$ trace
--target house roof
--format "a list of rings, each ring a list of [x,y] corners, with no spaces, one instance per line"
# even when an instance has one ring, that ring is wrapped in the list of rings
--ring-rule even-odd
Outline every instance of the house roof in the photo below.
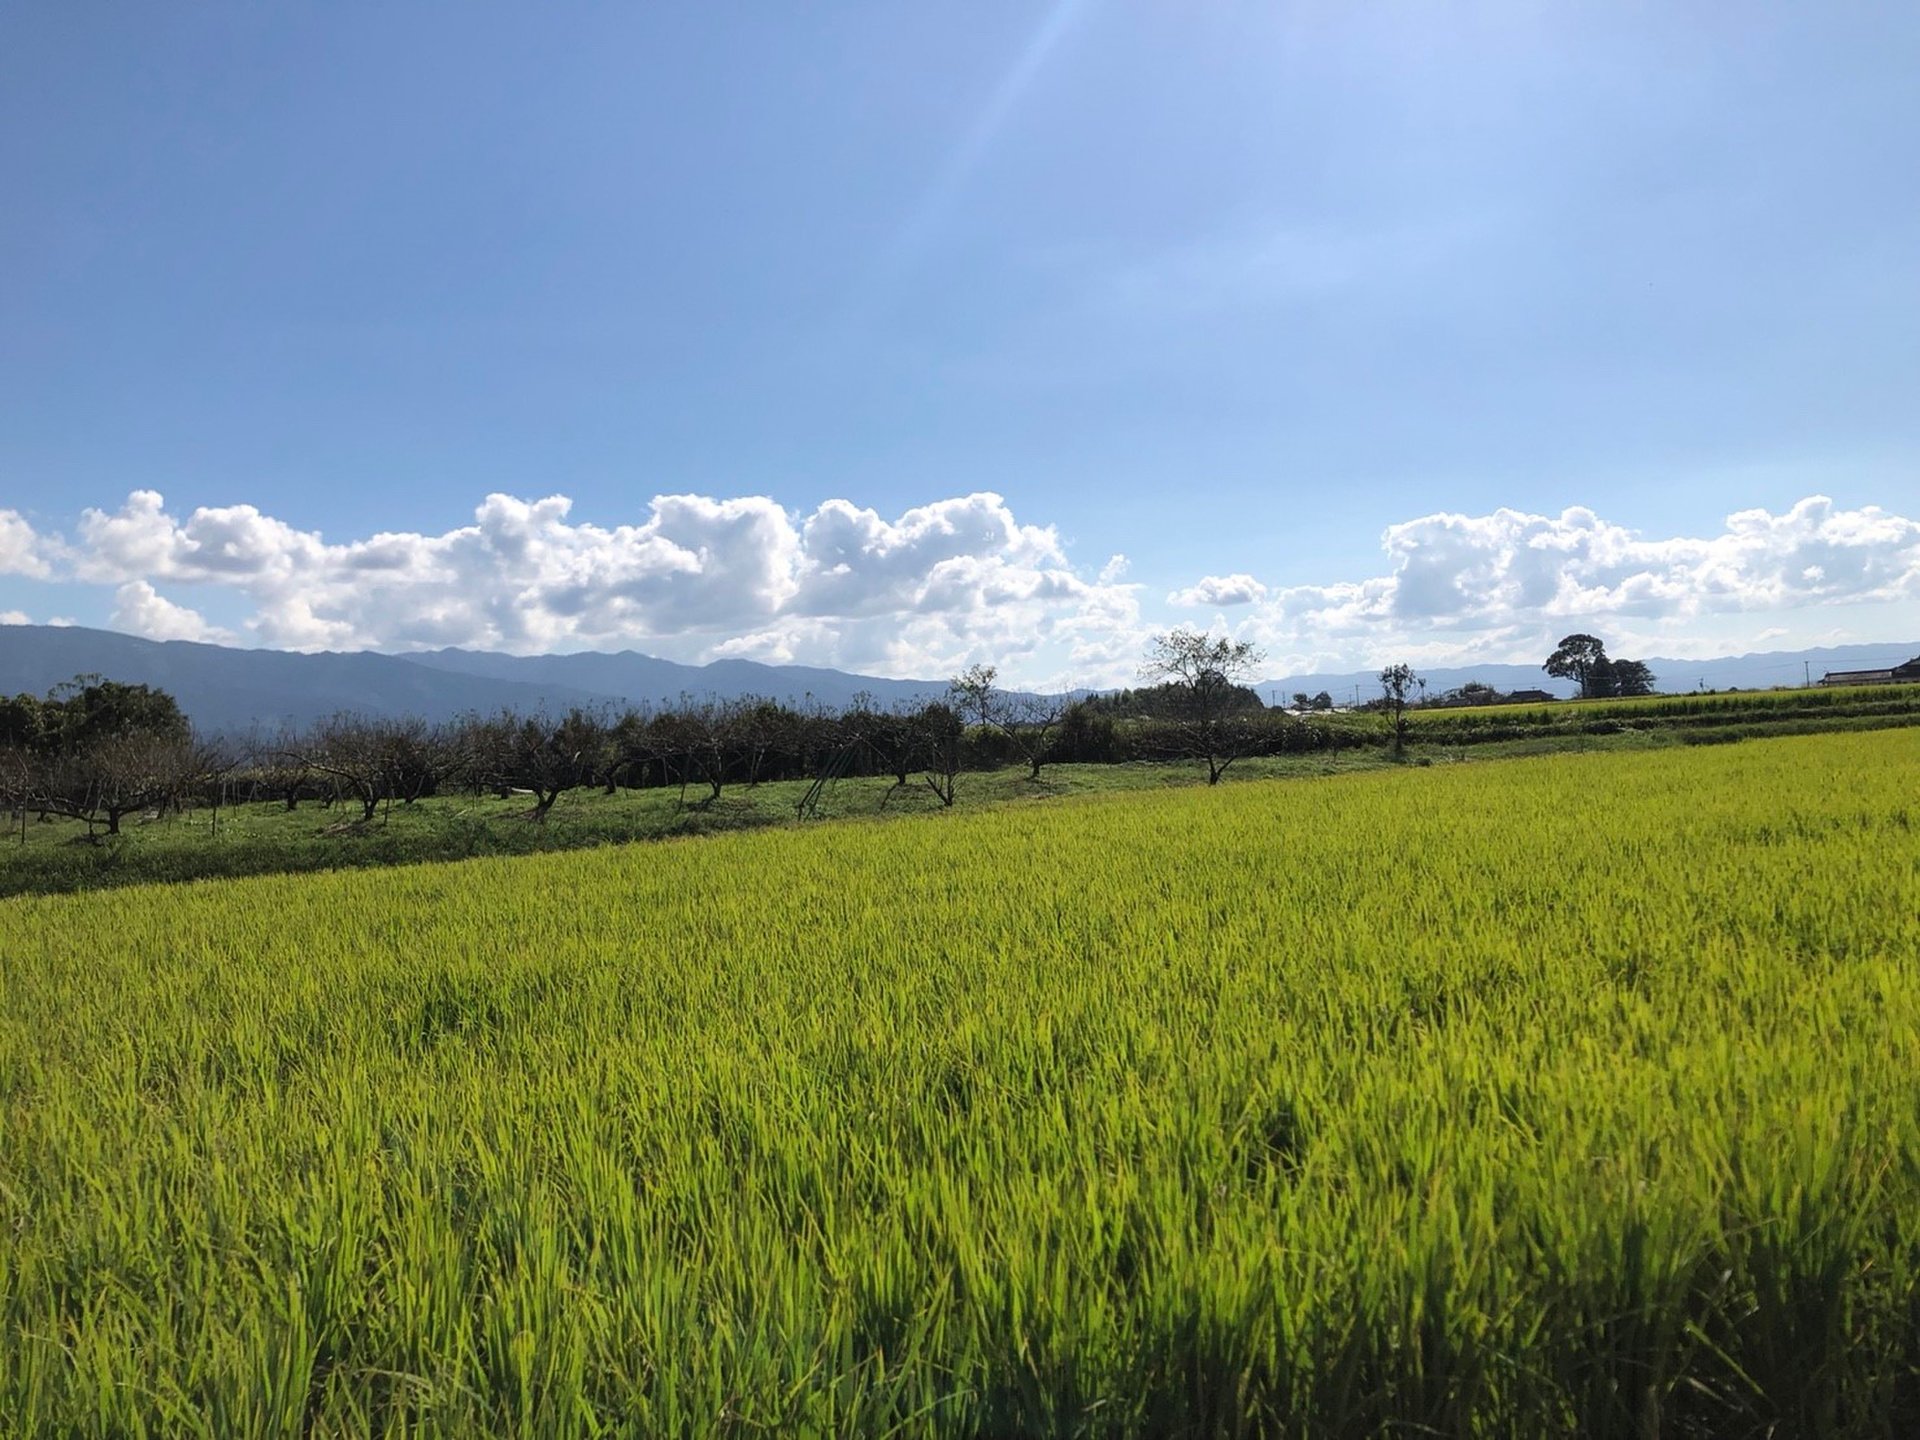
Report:
[[[1867,670],[1831,671],[1823,675],[1821,684],[1880,683],[1900,679],[1920,679],[1920,656],[1898,665]]]

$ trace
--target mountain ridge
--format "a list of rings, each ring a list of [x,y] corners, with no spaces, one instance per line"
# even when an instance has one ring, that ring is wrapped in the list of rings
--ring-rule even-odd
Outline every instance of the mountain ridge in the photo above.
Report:
[[[85,627],[0,626],[0,694],[43,693],[80,673],[166,688],[199,727],[222,734],[300,726],[344,710],[379,716],[415,715],[433,721],[506,708],[526,711],[669,704],[683,695],[727,699],[750,695],[842,709],[863,691],[883,706],[914,703],[943,693],[945,681],[874,678],[826,668],[727,659],[696,667],[631,651],[522,656],[456,649],[393,655],[370,651],[302,653],[149,639]],[[1650,659],[1659,688],[1666,690],[1757,688],[1816,680],[1824,670],[1890,665],[1920,654],[1920,642],[1757,652],[1708,660]],[[1503,690],[1542,689],[1565,696],[1574,688],[1526,664],[1494,664],[1420,670],[1433,694],[1476,679]],[[1294,693],[1328,691],[1338,703],[1378,693],[1377,671],[1293,675],[1264,681],[1255,687],[1268,703],[1289,704]]]

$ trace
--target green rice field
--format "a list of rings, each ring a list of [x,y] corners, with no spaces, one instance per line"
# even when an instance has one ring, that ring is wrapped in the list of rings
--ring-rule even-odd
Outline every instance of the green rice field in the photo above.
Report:
[[[549,854],[0,900],[0,1436],[1534,1436],[1896,1436],[1920,1433],[1920,731],[1899,729],[1167,789]]]

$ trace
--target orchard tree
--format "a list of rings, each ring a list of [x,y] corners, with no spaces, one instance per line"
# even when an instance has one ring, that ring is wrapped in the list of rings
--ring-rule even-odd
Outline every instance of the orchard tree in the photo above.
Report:
[[[282,803],[287,812],[295,811],[312,781],[313,769],[300,738],[289,726],[284,726],[273,741],[255,742],[250,747],[254,756],[250,771],[256,787]]]
[[[733,723],[727,707],[710,697],[697,701],[683,692],[677,707],[655,717],[654,732],[671,759],[677,761],[683,804],[686,787],[696,776],[707,788],[708,794],[694,805],[699,809],[711,808],[722,796],[727,774],[727,752],[733,736]]]
[[[162,810],[182,799],[196,779],[194,746],[187,737],[149,731],[131,730],[103,735],[83,747],[49,757],[41,769],[35,806],[87,824],[89,840],[97,838],[96,825],[108,836],[119,836],[124,816],[149,810]]]
[[[26,838],[26,819],[30,803],[35,795],[36,758],[21,746],[0,741],[0,809],[18,819],[20,842],[24,845]]]
[[[349,796],[361,806],[363,823],[374,820],[381,800],[390,794],[386,787],[389,773],[382,722],[365,716],[343,712],[316,722],[295,750],[282,757],[287,765],[298,765],[327,779],[336,796]]]
[[[1164,686],[1172,706],[1171,727],[1179,753],[1205,762],[1210,786],[1218,783],[1228,768],[1252,748],[1258,729],[1246,719],[1246,683],[1265,656],[1253,645],[1182,628],[1153,637],[1140,673],[1143,680]]]
[[[964,723],[958,710],[949,704],[933,700],[908,717],[913,749],[925,781],[944,807],[951,808],[955,800],[957,776],[960,770]]]
[[[976,664],[952,679],[949,688],[949,702],[966,721],[1001,734],[1029,767],[1029,781],[1037,782],[1069,703],[1064,696],[1014,695],[998,687],[996,667]]]

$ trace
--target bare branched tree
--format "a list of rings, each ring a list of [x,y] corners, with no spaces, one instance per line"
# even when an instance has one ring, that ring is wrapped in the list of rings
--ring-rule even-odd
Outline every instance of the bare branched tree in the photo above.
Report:
[[[27,834],[26,819],[34,793],[35,760],[31,753],[21,745],[0,743],[0,805],[9,817],[18,821],[20,844],[25,844]]]
[[[557,722],[546,716],[523,716],[507,710],[485,720],[469,720],[463,728],[470,780],[476,787],[504,794],[524,790],[535,802],[524,818],[543,823],[563,792],[596,782],[605,768],[610,731],[602,716],[575,708]]]
[[[85,822],[90,838],[119,835],[126,815],[161,810],[177,802],[195,777],[192,740],[178,734],[136,730],[105,734],[80,748],[48,757],[38,766],[33,804],[46,812]]]
[[[922,768],[924,781],[945,807],[951,808],[955,801],[957,776],[961,768],[964,725],[958,712],[950,705],[935,701],[924,706],[910,717],[909,727],[916,763]]]
[[[1037,782],[1069,703],[1066,697],[1011,693],[999,687],[995,666],[976,664],[951,680],[948,700],[968,722],[1001,734],[1029,768],[1029,780]]]
[[[1261,708],[1259,700],[1244,684],[1265,657],[1253,644],[1179,628],[1153,638],[1140,674],[1144,680],[1168,686],[1175,705],[1171,725],[1180,752],[1207,764],[1209,785],[1217,784],[1229,767],[1257,743],[1258,729],[1248,714]]]

